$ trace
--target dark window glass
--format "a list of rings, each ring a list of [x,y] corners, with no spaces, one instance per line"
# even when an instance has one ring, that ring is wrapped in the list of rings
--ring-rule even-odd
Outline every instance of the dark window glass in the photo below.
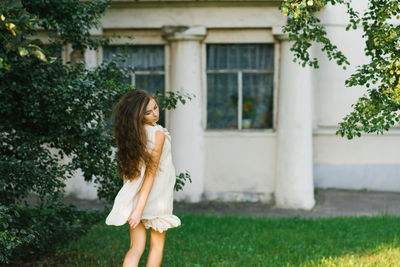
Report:
[[[274,53],[273,44],[209,44],[207,47],[207,129],[261,129],[272,128],[273,118]]]
[[[207,85],[208,89],[207,98],[207,128],[218,129],[237,129],[238,127],[237,121],[238,105],[237,74],[228,73],[211,73],[207,75]]]
[[[273,44],[209,44],[207,47],[207,129],[261,129],[272,128],[273,116],[273,100],[274,68],[274,49]]]
[[[235,69],[246,70],[269,70],[273,71],[274,55],[273,44],[211,44],[207,46],[207,70],[220,70],[227,69],[231,70]]]

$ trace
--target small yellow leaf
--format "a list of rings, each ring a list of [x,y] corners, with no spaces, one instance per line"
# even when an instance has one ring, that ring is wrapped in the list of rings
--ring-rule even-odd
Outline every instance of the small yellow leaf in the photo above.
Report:
[[[11,23],[7,24],[9,23],[5,23],[6,28],[8,28],[15,37],[16,35],[16,34],[14,30],[12,29],[15,28],[15,24]]]
[[[4,21],[5,19],[4,15],[2,13],[1,15],[1,20]]]
[[[18,47],[18,49],[20,56],[25,56],[29,54],[27,53],[29,53],[27,49],[23,47]]]

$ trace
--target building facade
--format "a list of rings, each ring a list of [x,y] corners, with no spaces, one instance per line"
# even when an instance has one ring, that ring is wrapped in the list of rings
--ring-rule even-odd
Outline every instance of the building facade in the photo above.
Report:
[[[175,200],[194,202],[205,200],[240,201],[257,201],[275,204],[279,207],[309,209],[314,206],[314,188],[334,188],[400,191],[400,133],[396,127],[383,135],[367,135],[351,140],[335,135],[339,123],[351,110],[351,105],[365,92],[365,88],[345,88],[344,81],[358,66],[367,60],[363,54],[363,42],[360,31],[346,32],[346,13],[339,7],[325,7],[319,15],[331,39],[348,57],[352,65],[346,72],[327,59],[316,45],[311,52],[320,60],[320,69],[303,68],[293,61],[293,56],[290,50],[291,44],[281,30],[287,19],[278,10],[280,1],[144,1],[115,0],[101,20],[101,28],[93,30],[92,35],[111,37],[115,34],[122,38],[113,38],[110,46],[93,51],[85,51],[84,58],[88,67],[96,66],[121,51],[127,52],[129,56],[125,64],[136,68],[129,81],[137,88],[149,90],[178,91],[195,95],[192,101],[172,111],[166,111],[161,122],[171,131],[174,162],[178,173],[189,170],[193,182],[186,185],[183,190],[175,193]],[[80,198],[97,198],[95,184],[85,183],[79,172],[74,178],[68,181],[66,191]],[[62,57],[69,60],[72,52],[67,46]],[[359,9],[368,1],[358,1]]]

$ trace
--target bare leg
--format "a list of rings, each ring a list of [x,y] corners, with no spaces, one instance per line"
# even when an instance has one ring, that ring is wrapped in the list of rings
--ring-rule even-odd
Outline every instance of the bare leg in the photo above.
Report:
[[[147,231],[142,222],[140,222],[135,228],[131,228],[129,224],[128,223],[130,233],[130,237],[131,241],[130,244],[130,248],[127,252],[124,259],[123,266],[124,267],[135,267],[137,266],[144,251],[146,242]]]
[[[150,236],[150,248],[147,260],[146,267],[157,267],[161,266],[161,265],[163,254],[164,243],[167,230],[161,233],[150,228],[151,229]]]

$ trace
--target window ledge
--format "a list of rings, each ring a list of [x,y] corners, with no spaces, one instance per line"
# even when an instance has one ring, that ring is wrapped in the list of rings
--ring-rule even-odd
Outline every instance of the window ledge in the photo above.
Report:
[[[340,137],[340,135],[336,135],[336,131],[338,130],[338,126],[324,125],[320,125],[313,128],[313,135],[334,135]],[[400,134],[400,127],[398,126],[397,126],[389,129],[389,131],[385,131],[384,130],[383,135],[390,136],[399,136]],[[376,133],[369,133],[361,132],[361,136],[377,136],[378,134]],[[380,134],[378,135],[382,136],[382,134]]]
[[[272,129],[265,129],[259,130],[255,129],[250,130],[206,130],[204,131],[204,135],[207,137],[261,137],[276,136],[276,132]]]

